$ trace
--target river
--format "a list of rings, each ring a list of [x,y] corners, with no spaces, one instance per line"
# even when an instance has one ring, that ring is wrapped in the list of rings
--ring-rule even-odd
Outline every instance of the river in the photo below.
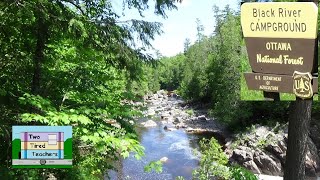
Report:
[[[206,115],[206,111],[201,108],[196,111],[189,111],[193,108],[187,106],[184,101],[178,98],[167,97],[164,91],[158,91],[157,93],[147,98],[144,111],[143,116],[135,120],[136,128],[140,143],[145,149],[145,156],[140,160],[135,159],[131,153],[128,158],[118,161],[116,167],[117,171],[109,170],[105,178],[106,180],[108,176],[113,180],[173,180],[180,176],[187,180],[192,178],[192,173],[199,165],[199,141],[204,138],[208,138],[215,137],[221,144],[226,145],[226,139],[231,136],[228,131],[220,124],[212,118],[210,118]],[[163,168],[161,173],[157,173],[153,171],[149,173],[144,172],[144,168],[149,162],[161,159],[165,159],[162,166]],[[258,173],[258,179],[263,180],[279,180],[283,177],[266,175]],[[271,159],[268,155],[257,158]],[[259,132],[266,127],[258,126]],[[252,132],[257,136],[257,132]],[[249,153],[244,152],[245,156]],[[257,139],[252,138],[254,142]]]
[[[178,129],[173,128],[169,131],[164,129],[164,126],[170,127],[173,124],[163,124],[160,118],[161,114],[167,109],[178,108],[178,104],[182,101],[175,98],[170,98],[161,102],[147,103],[148,110],[160,108],[161,109],[152,116],[143,117],[139,118],[138,123],[144,122],[148,120],[152,120],[158,124],[153,127],[137,127],[137,132],[138,132],[141,145],[145,147],[145,155],[141,160],[137,160],[131,155],[119,163],[117,167],[118,171],[109,171],[109,175],[111,179],[116,179],[121,180],[125,179],[136,180],[169,180],[174,179],[178,176],[182,176],[185,179],[192,179],[192,171],[199,166],[199,158],[194,154],[194,149],[199,149],[199,140],[207,135],[192,134],[186,133],[185,129],[182,128]],[[151,161],[159,160],[164,157],[169,158],[163,165],[162,173],[151,172],[149,173],[144,172],[144,167]]]

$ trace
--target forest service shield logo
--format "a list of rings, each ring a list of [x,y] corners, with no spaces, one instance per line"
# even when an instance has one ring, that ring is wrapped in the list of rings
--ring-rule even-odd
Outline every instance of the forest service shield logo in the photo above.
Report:
[[[294,80],[293,87],[293,91],[296,96],[301,98],[304,99],[310,98],[313,96],[312,85],[311,83],[312,77],[310,73],[303,73],[296,71],[295,71],[293,75],[293,82]]]

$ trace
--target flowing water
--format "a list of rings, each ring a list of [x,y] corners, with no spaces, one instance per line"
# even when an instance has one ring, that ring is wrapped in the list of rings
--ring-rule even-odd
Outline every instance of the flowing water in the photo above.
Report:
[[[151,127],[147,128],[141,127],[137,129],[140,139],[141,145],[145,147],[145,156],[140,160],[136,160],[131,154],[130,157],[123,160],[119,163],[118,172],[114,171],[109,171],[109,175],[111,179],[117,179],[121,180],[125,179],[138,180],[166,180],[174,179],[178,176],[182,176],[186,179],[192,179],[192,170],[199,166],[199,158],[194,154],[194,149],[198,149],[199,140],[203,138],[203,135],[187,134],[183,129],[179,129],[172,131],[168,131],[164,130],[164,125],[161,124],[159,120],[160,118],[158,114],[151,118],[140,118],[139,121],[143,122],[151,119],[159,124],[155,127]],[[167,161],[163,163],[163,168],[162,173],[159,174],[155,172],[145,173],[144,168],[149,162],[161,159],[164,157],[168,157]]]

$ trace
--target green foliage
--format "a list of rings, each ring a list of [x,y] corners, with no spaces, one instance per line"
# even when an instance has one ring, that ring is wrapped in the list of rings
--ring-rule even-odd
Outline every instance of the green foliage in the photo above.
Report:
[[[206,71],[208,67],[208,62],[210,58],[208,55],[212,49],[213,44],[212,43],[212,38],[202,37],[201,35],[201,41],[199,41],[193,45],[190,46],[185,54],[185,61],[183,66],[183,75],[182,80],[178,89],[181,94],[185,99],[190,100],[207,100],[208,95],[209,91],[208,86],[207,72]]]
[[[150,92],[155,92],[159,90],[160,90],[159,73],[158,69],[154,68],[156,65],[158,68],[159,64],[160,63],[154,64],[147,64],[143,63],[142,65],[141,63],[141,70],[138,78],[131,80],[128,81],[127,86],[127,90],[135,96],[137,97],[141,97]]]
[[[257,145],[258,148],[262,149],[267,146],[267,139],[263,138],[262,138],[258,140]]]
[[[236,165],[236,166],[231,167],[231,175],[230,179],[235,180],[258,180],[258,177],[246,169],[240,166]]]
[[[159,161],[153,161],[149,162],[149,164],[144,167],[144,171],[147,172],[151,172],[153,170],[158,173],[161,173],[162,171],[162,163],[159,159]]]
[[[185,99],[191,101],[199,101],[202,103],[210,103],[211,107],[210,114],[220,121],[226,123],[232,130],[238,130],[248,125],[258,123],[266,123],[269,121],[277,121],[282,122],[287,121],[289,102],[277,102],[273,103],[253,101],[241,101],[241,99],[250,99],[255,98],[258,100],[264,100],[262,92],[254,91],[249,91],[242,73],[247,71],[251,71],[240,24],[240,17],[238,13],[233,11],[227,6],[222,10],[216,7],[214,9],[214,16],[217,23],[213,35],[209,37],[201,36],[198,41],[191,45],[187,39],[185,43],[185,52],[176,56],[168,58],[162,58],[160,62],[164,64],[156,69],[160,72],[158,79],[154,79],[155,81],[159,80],[162,88],[174,89],[178,87],[178,93]],[[292,99],[292,95],[282,94],[280,99],[287,100]],[[198,20],[198,35],[201,35],[201,24]]]
[[[12,125],[73,125],[73,168],[61,170],[50,169],[45,170],[45,174],[52,174],[58,179],[102,179],[106,170],[113,168],[111,163],[120,158],[127,158],[132,151],[137,159],[144,155],[144,149],[139,143],[133,127],[129,121],[140,112],[122,102],[142,95],[151,90],[157,90],[160,86],[158,82],[148,83],[150,76],[155,76],[154,70],[150,67],[153,59],[149,55],[144,53],[144,48],[136,48],[136,38],[146,47],[151,46],[150,41],[162,32],[160,23],[135,20],[122,21],[122,17],[115,12],[110,1],[101,0],[93,1],[88,0],[78,1],[63,0],[59,1],[38,0],[28,1],[6,1],[0,1],[0,55],[0,85],[0,115],[1,123],[0,128],[1,152],[6,152],[7,156],[1,156],[0,161],[3,174],[9,179],[19,178],[43,179],[41,170],[31,170],[27,172],[19,169],[10,169],[10,137]],[[153,1],[156,14],[166,17],[165,10],[176,9],[175,0],[163,1]],[[142,14],[144,10],[149,9],[148,1],[124,0],[123,7],[134,8]],[[144,69],[148,72],[144,75]],[[116,121],[113,125],[110,121]]]
[[[220,11],[216,8],[215,16],[218,23],[216,27],[217,36],[216,34],[217,41],[216,48],[219,53],[215,56],[213,58],[210,65],[210,69],[212,73],[209,73],[209,83],[213,90],[212,92],[213,106],[213,114],[218,118],[223,121],[228,123],[232,121],[237,118],[241,118],[241,114],[242,108],[240,109],[241,102],[239,102],[240,94],[240,88],[239,84],[240,80],[240,68],[239,64],[241,55],[241,43],[242,39],[241,34],[240,20],[239,16],[235,16],[232,11],[231,12],[227,6],[224,11]]]
[[[193,109],[189,109],[185,111],[189,116],[195,115],[194,114],[194,113]]]
[[[162,89],[166,89],[171,91],[177,89],[180,85],[183,73],[183,67],[182,69],[185,60],[185,56],[182,54],[180,54],[174,57],[170,58],[163,57],[165,58],[160,59],[160,63],[158,67],[157,66],[157,70],[159,73],[159,78],[160,88]]]
[[[253,114],[249,111],[242,113],[242,106],[251,106],[239,101],[240,97],[240,68],[246,68],[250,65],[244,63],[240,66],[239,62],[245,62],[245,51],[242,50],[243,42],[240,24],[240,18],[236,13],[232,11],[227,7],[222,11],[215,7],[214,15],[218,23],[213,36],[207,37],[202,35],[203,25],[197,20],[198,40],[194,45],[185,44],[186,53],[169,58],[165,58],[161,60],[165,70],[160,73],[161,88],[174,89],[178,88],[179,94],[187,100],[196,101],[200,101],[203,103],[210,103],[212,106],[211,114],[220,120],[229,124],[241,121],[248,118]]]
[[[227,166],[228,160],[227,156],[224,153],[221,147],[218,142],[215,138],[211,138],[210,140],[206,139],[201,140],[200,143],[201,153],[202,155],[200,161],[200,167],[193,172],[193,177],[197,179],[205,180],[210,179],[214,177],[226,179],[229,179],[230,176],[229,169]]]
[[[202,154],[200,161],[200,167],[193,172],[193,179],[199,179],[204,180],[216,178],[216,179],[233,180],[255,180],[259,179],[252,173],[244,168],[237,165],[229,167],[228,163],[228,159],[218,142],[215,138],[211,138],[210,140],[206,139],[201,140],[200,143],[201,154]]]
[[[185,180],[184,177],[180,176],[177,176],[175,180]]]

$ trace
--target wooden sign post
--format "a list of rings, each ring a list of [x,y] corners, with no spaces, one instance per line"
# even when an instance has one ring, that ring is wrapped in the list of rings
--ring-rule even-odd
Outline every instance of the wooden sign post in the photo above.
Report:
[[[288,139],[284,176],[284,180],[305,180],[305,161],[307,149],[307,143],[309,128],[311,117],[312,99],[314,94],[318,93],[318,53],[317,24],[318,12],[317,1],[310,0],[307,2],[289,2],[267,3],[244,3],[241,7],[241,23],[247,47],[248,54],[252,72],[244,74],[249,89],[256,90],[263,90],[265,98],[271,98],[275,100],[279,100],[279,93],[292,93],[296,95],[296,100],[290,104]]]
[[[290,179],[305,180],[305,165],[306,155],[308,148],[307,143],[309,134],[309,130],[311,118],[312,101],[313,101],[312,97],[308,99],[302,99],[297,97],[295,102],[292,102],[290,105],[291,112],[290,113],[289,119],[288,138],[288,142],[286,156],[286,160],[284,176],[284,180],[292,180]],[[313,59],[318,59],[318,40],[317,38],[315,46],[316,50],[313,54],[315,58]],[[315,3],[318,4],[318,1],[316,0]],[[312,0],[309,2],[313,2]]]

